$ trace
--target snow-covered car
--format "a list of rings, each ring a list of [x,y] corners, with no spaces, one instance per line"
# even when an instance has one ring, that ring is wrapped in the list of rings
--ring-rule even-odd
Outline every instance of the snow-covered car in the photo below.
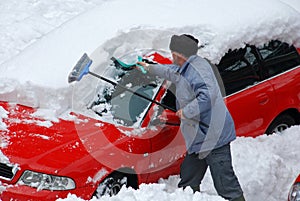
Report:
[[[288,198],[288,201],[299,201],[300,199],[300,174],[296,179],[290,190]]]
[[[300,49],[297,49],[291,45],[275,40],[261,46],[247,46],[238,50],[231,51],[224,56],[218,65],[219,70],[222,77],[226,92],[226,99],[228,107],[235,121],[238,136],[256,136],[263,133],[270,134],[274,132],[278,132],[292,125],[299,124],[300,118],[300,104],[299,98],[300,90],[299,75],[300,71],[299,66],[300,62],[299,55]]]
[[[36,109],[6,102],[0,102],[0,106],[7,112],[7,118],[3,119],[8,128],[0,133],[8,143],[7,147],[1,149],[7,160],[1,161],[0,172],[0,178],[6,189],[0,196],[3,201],[13,198],[20,200],[39,200],[44,199],[53,200],[59,197],[66,197],[69,192],[89,200],[93,195],[113,194],[117,193],[123,184],[137,189],[140,183],[156,182],[160,178],[165,178],[170,175],[179,173],[179,166],[185,153],[185,145],[179,129],[180,121],[174,112],[176,99],[174,95],[174,86],[166,80],[135,70],[124,71],[112,65],[110,69],[118,83],[115,87],[104,82],[99,82],[96,98],[86,107],[104,120],[96,119],[73,112],[73,119],[62,119],[49,125],[33,115]],[[235,121],[238,136],[257,136],[266,132],[272,133],[297,123],[299,119],[300,75],[300,58],[299,53],[293,46],[277,41],[273,41],[261,47],[247,46],[241,49],[230,51],[223,57],[218,65],[219,72],[222,77],[227,95],[225,101]],[[164,53],[150,51],[144,54],[145,58],[155,62],[165,64],[172,62]],[[160,106],[131,93],[118,85],[125,86],[146,97],[161,104]],[[132,58],[130,54],[121,59]]]
[[[170,35],[189,32],[199,38],[203,46],[198,53],[217,65],[224,84],[226,95],[224,99],[234,119],[238,136],[256,136],[281,130],[291,125],[299,123],[300,99],[300,50],[293,46],[300,47],[299,24],[299,13],[278,1],[226,1],[226,5],[216,1],[208,0],[203,4],[193,1],[179,1],[175,3],[171,0],[163,1],[164,6],[158,6],[162,1],[154,0],[146,6],[154,6],[145,13],[145,4],[132,0],[127,1],[107,1],[101,6],[83,14],[46,35],[34,34],[38,38],[28,39],[22,35],[22,40],[28,41],[28,47],[12,60],[1,64],[0,101],[0,200],[53,200],[66,197],[70,193],[85,199],[106,194],[116,194],[124,185],[136,188],[142,183],[151,183],[179,172],[179,167],[186,149],[179,127],[180,121],[174,112],[176,100],[174,93],[174,86],[168,81],[134,70],[122,71],[109,61],[112,56],[118,56],[122,61],[131,62],[136,55],[127,52],[134,49],[153,48],[149,50],[143,50],[141,55],[147,60],[164,64],[171,62],[169,54],[160,50],[167,50]],[[90,56],[93,61],[90,70],[118,83],[115,87],[89,75],[85,76],[80,82],[65,86],[68,74],[71,69],[73,59],[83,52],[93,50],[99,46]],[[142,95],[151,101],[132,94],[120,85]],[[175,10],[187,11],[183,15],[174,15]],[[46,18],[54,15],[49,13]],[[33,31],[39,33],[39,28]],[[121,17],[115,13],[122,13]]]

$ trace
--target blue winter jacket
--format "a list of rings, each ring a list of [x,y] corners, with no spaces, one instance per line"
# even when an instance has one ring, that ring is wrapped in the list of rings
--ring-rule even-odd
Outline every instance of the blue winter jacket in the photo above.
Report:
[[[217,80],[209,63],[204,59],[198,56],[193,55],[186,61],[182,67],[175,65],[152,65],[149,69],[150,73],[161,77],[170,81],[176,85],[177,109],[183,109],[183,114],[186,118],[181,120],[180,128],[185,140],[188,153],[197,153],[209,151],[227,144],[235,139],[236,137],[235,129],[233,120],[223,100]],[[208,128],[199,123],[200,121],[208,125]]]

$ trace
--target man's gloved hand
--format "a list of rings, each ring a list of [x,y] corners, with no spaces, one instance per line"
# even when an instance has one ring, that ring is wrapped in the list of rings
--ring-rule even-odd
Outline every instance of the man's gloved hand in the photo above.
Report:
[[[186,118],[183,113],[182,109],[181,109],[177,111],[176,114],[180,119],[186,119]]]
[[[142,66],[144,70],[149,71],[149,66],[151,66],[147,63],[142,61],[138,61],[137,64],[136,68],[141,71],[143,70],[138,66]]]

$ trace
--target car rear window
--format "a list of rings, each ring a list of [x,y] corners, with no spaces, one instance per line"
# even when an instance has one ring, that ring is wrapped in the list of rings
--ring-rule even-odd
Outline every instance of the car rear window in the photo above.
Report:
[[[225,87],[226,95],[229,95],[245,88],[254,84],[261,79],[258,74],[257,66],[258,62],[255,56],[252,52],[250,46],[236,50],[230,51],[223,57],[218,65],[217,65]]]
[[[299,65],[300,63],[300,57],[295,47],[286,43],[281,42],[277,40],[276,41],[272,41],[265,45],[261,47],[257,47],[262,59],[263,69],[263,74],[265,79],[277,75],[293,68]]]
[[[255,84],[261,81],[277,75],[300,65],[300,57],[295,47],[286,43],[275,40],[260,47],[257,47],[248,45],[244,48],[232,50],[228,51],[221,60],[219,64],[217,65],[225,87],[226,95],[232,94]]]

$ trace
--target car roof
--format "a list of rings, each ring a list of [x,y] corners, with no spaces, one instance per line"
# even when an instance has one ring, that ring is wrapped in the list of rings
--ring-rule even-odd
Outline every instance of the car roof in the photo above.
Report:
[[[128,51],[141,48],[150,48],[167,50],[171,34],[191,33],[205,46],[199,50],[199,54],[214,63],[218,63],[224,54],[230,49],[242,47],[246,44],[261,44],[273,39],[277,39],[300,46],[300,14],[294,9],[278,0],[254,0],[250,1],[228,0],[224,2],[216,0],[189,1],[175,0],[152,0],[150,4],[145,5],[136,0],[120,1],[122,0],[106,1],[106,2],[85,13],[74,18],[34,42],[14,58],[0,65],[2,87],[11,86],[9,93],[15,96],[18,93],[11,93],[11,91],[23,92],[30,96],[29,101],[38,103],[35,105],[47,108],[52,105],[59,105],[62,111],[66,108],[71,108],[70,104],[72,97],[72,86],[68,85],[67,76],[84,51],[88,53],[94,61],[90,70],[102,73],[104,68],[108,66],[111,57],[120,57]],[[89,80],[91,76],[86,76],[87,83],[79,83],[85,85],[82,90],[89,89],[97,84],[98,79]],[[60,98],[56,104],[52,103],[54,95]],[[25,91],[34,91],[33,96]],[[51,100],[48,104],[47,100]]]

